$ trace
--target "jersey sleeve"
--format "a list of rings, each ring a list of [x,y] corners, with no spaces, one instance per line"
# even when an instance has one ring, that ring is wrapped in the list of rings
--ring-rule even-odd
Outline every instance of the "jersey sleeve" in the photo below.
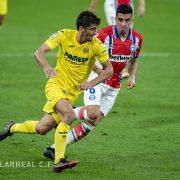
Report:
[[[57,46],[61,46],[61,44],[65,38],[64,39],[64,35],[65,37],[64,32],[65,34],[64,30],[59,30],[61,31],[58,31],[49,37],[49,39],[45,41],[45,45],[46,43],[50,48],[51,50],[57,47]]]
[[[98,39],[97,40],[96,44],[94,48],[95,48],[95,56],[98,60],[100,63],[106,62],[109,58],[109,56],[103,43]]]
[[[104,42],[105,37],[104,39],[104,33],[101,31],[99,31],[97,35],[97,37],[103,44]]]
[[[133,54],[133,59],[137,59],[138,58],[141,51],[142,44],[143,38],[140,34],[135,38],[135,50]]]
[[[106,27],[98,31],[97,36],[97,37],[103,44],[105,41],[106,36],[107,38],[107,32],[106,32],[108,28],[109,27]]]

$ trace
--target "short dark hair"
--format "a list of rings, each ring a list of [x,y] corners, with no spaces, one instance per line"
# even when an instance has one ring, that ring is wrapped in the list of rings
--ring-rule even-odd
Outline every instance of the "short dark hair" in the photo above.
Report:
[[[80,26],[85,27],[85,28],[91,26],[89,25],[94,24],[99,25],[100,23],[100,18],[99,18],[93,13],[89,11],[84,11],[80,13],[77,19],[76,24],[78,31]]]
[[[123,4],[122,4],[118,6],[116,12],[116,16],[118,13],[127,14],[133,14],[133,10],[131,5]]]

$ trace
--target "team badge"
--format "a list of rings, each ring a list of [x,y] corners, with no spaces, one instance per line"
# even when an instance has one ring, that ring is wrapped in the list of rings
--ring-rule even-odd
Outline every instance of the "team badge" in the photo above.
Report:
[[[83,53],[88,54],[89,52],[89,47],[88,49],[87,47],[83,49]]]
[[[135,45],[131,45],[131,47],[130,47],[132,52],[134,52],[136,49]]]

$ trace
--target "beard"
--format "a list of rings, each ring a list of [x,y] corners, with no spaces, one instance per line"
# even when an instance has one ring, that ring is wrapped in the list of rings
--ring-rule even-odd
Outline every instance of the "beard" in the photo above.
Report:
[[[89,36],[87,39],[87,41],[91,42],[92,41],[94,36]]]
[[[125,35],[126,34],[126,30],[124,29],[123,28],[120,32],[121,35]]]
[[[120,32],[121,37],[122,36],[126,36],[128,32],[127,29],[122,29]]]

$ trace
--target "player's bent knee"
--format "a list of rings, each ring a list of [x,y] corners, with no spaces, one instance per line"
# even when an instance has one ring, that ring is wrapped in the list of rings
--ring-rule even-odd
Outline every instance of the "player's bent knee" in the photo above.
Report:
[[[92,120],[96,120],[98,118],[98,114],[100,113],[97,112],[90,112],[88,115],[88,117]]]
[[[89,117],[89,120],[86,120],[87,122],[93,126],[96,126],[95,122],[98,120],[98,114],[96,113],[90,113],[88,117]]]
[[[66,113],[66,120],[69,125],[71,125],[73,123],[74,117],[74,113],[70,113],[72,112],[68,113],[70,112]]]
[[[101,112],[100,111],[97,115],[96,120],[95,118],[92,122],[92,120],[88,122],[93,126],[94,126],[94,127],[98,125],[104,116],[105,115]]]
[[[68,112],[67,114],[67,118],[72,119],[73,121],[74,117],[74,112]]]

